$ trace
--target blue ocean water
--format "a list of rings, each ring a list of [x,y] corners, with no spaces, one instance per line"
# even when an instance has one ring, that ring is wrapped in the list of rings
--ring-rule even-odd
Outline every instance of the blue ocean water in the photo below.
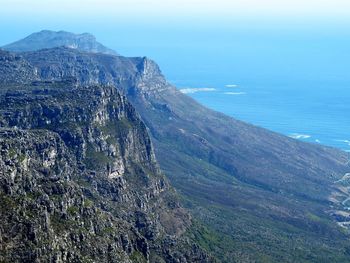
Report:
[[[328,83],[313,81],[309,83],[303,82],[291,82],[278,84],[274,83],[235,82],[231,83],[214,85],[215,90],[201,91],[187,94],[203,104],[211,108],[229,115],[241,120],[305,141],[333,146],[350,152],[350,123],[348,115],[350,111],[350,96],[349,87],[341,83],[333,84],[332,89]],[[183,86],[180,82],[178,86]]]
[[[138,50],[140,54],[146,54],[160,64],[161,69],[171,83],[184,90],[192,97],[208,107],[236,118],[307,142],[323,144],[350,151],[350,36],[346,31],[296,30],[287,32],[272,30],[259,31],[239,30],[219,32],[205,30],[202,32],[165,34],[157,43],[156,38],[143,38],[143,43],[132,48],[128,46],[122,53]]]

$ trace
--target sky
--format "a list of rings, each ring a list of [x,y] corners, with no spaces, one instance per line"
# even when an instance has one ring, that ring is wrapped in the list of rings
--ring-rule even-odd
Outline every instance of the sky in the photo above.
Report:
[[[221,20],[232,21],[238,18],[261,20],[269,20],[280,19],[293,21],[301,19],[304,20],[334,20],[340,21],[348,18],[350,7],[350,1],[346,0],[172,0],[174,1],[163,0],[83,0],[0,0],[0,13],[1,17],[26,20],[46,19],[50,21],[54,19],[58,21],[63,18],[65,19],[88,20],[104,19],[118,21],[146,21],[158,22],[162,19],[167,22],[184,20],[188,22]]]
[[[350,24],[350,0],[177,0],[171,1],[163,0],[48,0],[0,0],[0,30],[1,34],[0,45],[6,44],[31,33],[42,29],[63,30],[77,32],[91,32],[103,39],[115,32],[129,31],[130,35],[142,35],[146,31],[151,35],[162,34],[166,31],[174,31],[178,30],[202,32],[208,30],[219,31],[252,29],[256,31],[267,29],[284,30],[296,29],[325,31],[346,30]]]
[[[292,68],[302,73],[313,71],[315,76],[321,67],[324,72],[329,72],[329,68],[336,63],[340,66],[337,75],[344,74],[347,63],[350,41],[350,0],[344,0],[177,0],[173,1],[161,0],[36,0],[0,0],[0,46],[13,42],[30,34],[44,29],[55,30],[62,30],[78,33],[88,32],[94,34],[100,42],[126,56],[148,56],[156,60],[169,76],[183,60],[192,65],[195,60],[198,69],[211,60],[213,69],[223,65],[227,68],[229,63],[234,63],[234,69],[249,77],[252,71],[269,76],[279,71],[288,76]]]
[[[94,34],[100,42],[126,56],[148,56],[154,59],[169,73],[174,69],[167,65],[169,61],[181,63],[190,58],[195,53],[199,65],[203,64],[206,56],[214,57],[218,54],[237,61],[235,69],[244,71],[248,75],[253,71],[265,72],[267,59],[274,66],[270,71],[274,73],[281,67],[280,63],[294,65],[301,63],[296,61],[305,61],[299,66],[303,71],[307,64],[309,68],[329,67],[336,62],[341,64],[346,62],[344,54],[348,54],[350,17],[350,0],[344,0],[176,0],[172,1],[164,0],[18,0],[0,0],[0,46],[13,42],[30,34],[44,29],[55,30],[62,30],[78,33],[88,32]],[[213,65],[220,65],[222,61],[216,61]],[[286,75],[291,69],[286,68]]]
[[[226,15],[234,15],[245,16],[249,15],[284,16],[346,16],[350,7],[350,2],[347,0],[209,0],[176,0],[172,1],[162,0],[129,0],[125,1],[115,0],[86,0],[82,1],[72,0],[5,0],[1,0],[1,14],[14,12],[24,14],[29,11],[32,13],[41,13],[72,14],[83,13],[87,14],[98,13],[102,13],[105,15],[113,15],[128,16],[132,14],[147,16],[147,15],[166,16],[193,16],[206,14],[223,16]]]

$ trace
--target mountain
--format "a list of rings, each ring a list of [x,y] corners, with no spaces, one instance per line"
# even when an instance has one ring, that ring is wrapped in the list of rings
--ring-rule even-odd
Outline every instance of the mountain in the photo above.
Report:
[[[20,56],[11,53],[0,49],[0,83],[21,83],[31,81],[39,80],[39,76],[37,74],[36,69]]]
[[[349,185],[349,162],[347,153],[332,148],[301,142],[267,130],[234,119],[206,108],[180,92],[166,81],[156,63],[147,58],[131,58],[84,52],[74,49],[62,47],[20,54],[35,69],[42,80],[51,81],[73,76],[80,85],[104,84],[113,85],[126,96],[141,116],[149,130],[155,147],[155,153],[161,168],[181,195],[182,201],[194,216],[196,227],[191,230],[191,237],[199,243],[201,247],[211,252],[223,262],[346,262],[350,260],[348,240],[349,236],[347,225],[350,220],[348,209]]]
[[[88,33],[78,34],[74,34],[69,32],[61,31],[56,32],[48,30],[45,30],[35,33],[34,33],[23,39],[7,45],[1,48],[8,51],[17,52],[32,51],[39,50],[45,48],[50,48],[63,46],[89,52],[97,53],[101,53],[113,55],[118,55],[116,52],[108,48],[96,41],[96,38],[92,35]]]
[[[145,126],[132,106],[114,87],[90,86],[79,86],[71,79],[58,82],[36,82],[30,85],[16,84],[0,84],[0,221],[0,262],[186,262],[213,262],[196,244],[191,241],[188,232],[191,227],[191,220],[189,215],[179,204],[177,197],[160,171],[154,155],[153,148]]]

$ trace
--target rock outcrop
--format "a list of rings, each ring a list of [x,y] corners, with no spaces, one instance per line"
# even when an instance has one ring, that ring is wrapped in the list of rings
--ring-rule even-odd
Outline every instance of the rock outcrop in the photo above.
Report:
[[[160,171],[153,152],[153,148],[145,126],[132,106],[115,88],[98,86],[82,87],[76,84],[73,79],[60,82],[36,82],[32,85],[9,85],[1,87],[0,104],[0,205],[0,262],[210,262],[211,260],[199,247],[189,241],[186,233],[191,223],[190,215],[178,204],[177,197]]]
[[[26,60],[22,58],[22,56],[11,53],[0,49],[0,83],[26,83],[40,79],[35,67],[34,67]]]

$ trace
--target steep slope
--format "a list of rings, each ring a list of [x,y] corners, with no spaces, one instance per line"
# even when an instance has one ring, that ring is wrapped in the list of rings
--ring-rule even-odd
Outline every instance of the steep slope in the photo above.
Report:
[[[191,223],[188,213],[178,203],[177,198],[160,172],[157,164],[146,128],[131,105],[112,87],[80,87],[70,80],[62,82],[37,82],[32,86],[16,85],[1,85],[0,106],[0,210],[0,262],[7,262],[208,262],[212,260],[185,236]]]
[[[30,81],[39,80],[39,76],[37,74],[36,69],[20,56],[11,53],[0,49],[0,83],[21,83]]]
[[[45,48],[50,48],[63,46],[76,49],[78,50],[96,53],[103,53],[113,55],[118,55],[116,52],[106,47],[100,43],[96,41],[96,38],[92,35],[88,33],[78,34],[74,34],[69,32],[63,31],[57,31],[44,30],[39,32],[32,34],[25,38],[15,42],[7,45],[1,48],[9,51],[16,52],[32,51],[39,50]]]
[[[349,172],[348,157],[344,152],[321,146],[304,143],[233,119],[205,108],[167,83],[156,64],[147,58],[129,58],[83,53],[69,48],[57,48],[22,54],[30,63],[38,69],[38,74],[44,79],[51,80],[69,76],[77,77],[79,83],[92,83],[115,84],[129,99],[141,115],[152,135],[157,157],[162,168],[173,184],[182,194],[183,200],[203,226],[201,231],[193,230],[193,236],[200,241],[202,246],[212,251],[224,261],[251,262],[316,262],[323,261],[344,262],[350,259],[346,225],[349,219],[347,199],[349,195],[348,177],[343,175]]]
[[[114,84],[126,94],[144,118],[154,137],[160,144],[167,140],[158,138],[168,137],[172,138],[178,147],[184,154],[194,156],[213,164],[245,181],[267,188],[290,191],[298,195],[321,198],[326,198],[324,189],[317,189],[316,185],[319,187],[327,183],[335,176],[343,175],[346,171],[346,165],[347,157],[345,153],[326,147],[304,143],[233,119],[205,108],[167,83],[156,64],[147,58],[127,58],[77,52],[71,49],[63,48],[58,48],[23,54],[26,59],[38,69],[38,73],[43,79],[52,80],[73,76],[77,78],[79,83],[88,84],[100,83],[105,84]],[[293,181],[293,185],[287,184],[283,181]],[[184,141],[182,146],[176,139]]]

